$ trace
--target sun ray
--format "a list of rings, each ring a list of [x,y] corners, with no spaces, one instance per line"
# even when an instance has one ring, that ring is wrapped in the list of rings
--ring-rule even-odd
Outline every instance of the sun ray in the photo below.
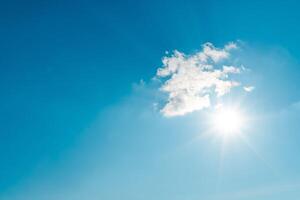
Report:
[[[244,134],[240,134],[239,136],[240,138],[254,154],[257,158],[263,162],[275,175],[280,176],[280,174],[278,170],[263,156],[261,152],[258,151],[255,147],[250,141],[248,137]]]

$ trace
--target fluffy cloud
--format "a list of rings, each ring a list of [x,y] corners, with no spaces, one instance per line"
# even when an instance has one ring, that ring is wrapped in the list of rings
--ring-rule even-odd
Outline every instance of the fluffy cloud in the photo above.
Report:
[[[168,94],[167,102],[161,110],[161,113],[165,116],[169,117],[182,115],[211,106],[211,96],[221,97],[230,91],[233,87],[240,85],[240,83],[232,80],[230,80],[229,74],[237,74],[241,73],[241,69],[235,66],[229,65],[224,65],[225,61],[229,62],[232,50],[239,48],[236,43],[229,43],[222,48],[216,48],[212,43],[206,43],[202,46],[202,50],[191,55],[186,55],[183,53],[175,50],[171,56],[162,58],[163,66],[157,70],[156,78],[162,79],[163,83],[160,89],[164,92]]]

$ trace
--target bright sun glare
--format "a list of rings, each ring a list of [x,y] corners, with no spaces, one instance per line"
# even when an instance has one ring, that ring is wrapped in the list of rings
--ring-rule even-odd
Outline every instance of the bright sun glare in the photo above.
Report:
[[[238,110],[231,108],[220,108],[222,109],[217,109],[216,112],[213,117],[213,125],[217,132],[223,135],[231,135],[239,133],[241,128],[242,128],[243,122],[243,118],[239,111]]]

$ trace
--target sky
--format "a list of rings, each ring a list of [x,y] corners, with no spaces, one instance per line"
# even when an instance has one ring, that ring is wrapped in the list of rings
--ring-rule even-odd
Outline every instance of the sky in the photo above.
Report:
[[[177,0],[169,1],[101,1],[86,0],[36,1],[32,0],[24,1],[0,1],[0,168],[0,199],[7,200],[117,200],[121,199],[140,200],[235,200],[280,200],[284,199],[293,200],[300,198],[300,134],[300,62],[300,28],[297,24],[300,18],[299,2],[290,0],[284,1],[259,0],[247,1],[212,0],[208,1]],[[225,107],[234,108],[244,115],[244,124],[237,135],[227,136],[215,133],[215,126],[210,123],[212,115]]]

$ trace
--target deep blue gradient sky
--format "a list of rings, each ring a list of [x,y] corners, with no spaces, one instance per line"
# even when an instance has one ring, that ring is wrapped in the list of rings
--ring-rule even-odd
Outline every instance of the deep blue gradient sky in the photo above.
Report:
[[[113,200],[120,199],[140,200],[185,199],[190,200],[212,198],[225,200],[234,198],[243,199],[253,198],[258,199],[300,199],[300,171],[299,147],[300,93],[300,25],[299,1],[231,1],[227,0],[195,1],[188,0],[162,1],[64,1],[10,1],[0,2],[0,152],[0,199],[10,200],[99,199]],[[233,144],[224,167],[224,180],[220,181],[217,168],[219,144],[203,142],[182,152],[177,150],[204,128],[194,120],[203,117],[201,113],[191,115],[184,118],[166,119],[148,107],[154,98],[149,91],[153,89],[150,79],[154,76],[166,51],[178,50],[189,53],[199,49],[204,42],[211,42],[218,46],[238,39],[246,43],[240,59],[253,71],[252,75],[243,79],[256,86],[256,90],[245,98],[245,109],[259,118],[251,131],[256,132],[252,139],[269,162],[277,166],[274,172],[251,151],[238,142]],[[144,86],[133,86],[142,79],[150,85]]]

